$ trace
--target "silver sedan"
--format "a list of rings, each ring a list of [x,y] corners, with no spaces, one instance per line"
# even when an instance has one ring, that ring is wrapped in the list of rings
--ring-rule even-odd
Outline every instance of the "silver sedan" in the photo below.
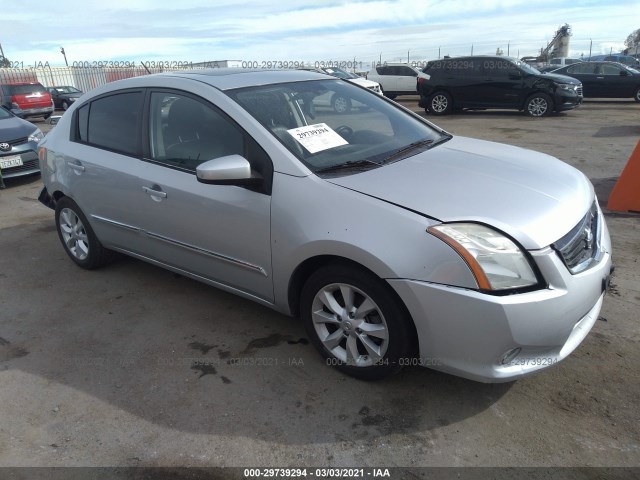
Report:
[[[376,379],[397,371],[404,365],[422,365],[480,381],[509,381],[555,364],[573,351],[590,331],[600,311],[611,270],[611,247],[607,228],[590,183],[582,173],[550,156],[509,146],[453,136],[393,102],[346,81],[305,71],[251,71],[218,69],[137,77],[101,86],[73,104],[39,146],[44,189],[39,199],[53,208],[60,240],[71,260],[89,270],[105,264],[118,251],[234,293],[303,320],[310,339],[329,364],[357,378]],[[318,100],[338,94],[360,108],[341,114]]]

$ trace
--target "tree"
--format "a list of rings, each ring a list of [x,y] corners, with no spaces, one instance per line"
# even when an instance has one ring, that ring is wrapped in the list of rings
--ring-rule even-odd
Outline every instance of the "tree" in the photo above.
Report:
[[[640,45],[640,29],[637,29],[631,33],[627,38],[624,43],[630,53],[632,53],[632,49],[637,49]]]
[[[0,68],[9,68],[11,64],[11,62],[6,58],[4,56],[0,55]]]

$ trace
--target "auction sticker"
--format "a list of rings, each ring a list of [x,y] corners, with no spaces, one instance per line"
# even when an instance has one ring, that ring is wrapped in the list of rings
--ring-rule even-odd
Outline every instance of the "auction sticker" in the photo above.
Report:
[[[325,150],[348,144],[349,143],[324,122],[318,124],[286,130],[304,147],[312,154]]]

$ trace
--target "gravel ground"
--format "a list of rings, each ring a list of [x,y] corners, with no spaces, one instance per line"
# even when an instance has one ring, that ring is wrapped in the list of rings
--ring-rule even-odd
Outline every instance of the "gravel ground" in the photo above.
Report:
[[[101,270],[88,272],[74,266],[58,243],[52,212],[35,201],[42,183],[37,177],[7,181],[8,189],[0,192],[0,415],[0,466],[404,466],[640,466],[640,328],[637,321],[640,302],[640,215],[607,212],[617,269],[599,321],[581,346],[560,365],[517,382],[490,386],[419,368],[410,369],[377,384],[353,380],[327,367],[309,343],[299,322],[242,299],[133,259],[121,260]],[[587,101],[580,109],[544,119],[531,119],[515,112],[473,112],[430,119],[452,133],[513,144],[552,154],[582,170],[594,183],[602,206],[640,136],[639,105],[631,101]],[[415,98],[399,98],[405,106],[419,112]]]

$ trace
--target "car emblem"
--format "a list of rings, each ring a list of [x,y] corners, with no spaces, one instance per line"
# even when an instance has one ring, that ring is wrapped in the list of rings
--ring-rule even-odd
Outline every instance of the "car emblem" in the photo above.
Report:
[[[11,146],[9,143],[3,142],[4,143],[0,143],[0,150],[4,151],[8,151],[11,150]]]

